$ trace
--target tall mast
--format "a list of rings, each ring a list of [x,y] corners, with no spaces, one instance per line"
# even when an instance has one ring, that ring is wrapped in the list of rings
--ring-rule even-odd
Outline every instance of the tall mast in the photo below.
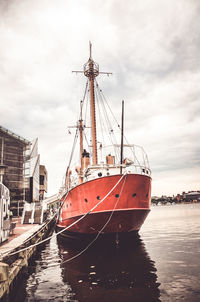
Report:
[[[96,123],[96,119],[95,104],[94,82],[94,80],[97,75],[98,77],[99,71],[99,65],[93,61],[92,56],[92,45],[90,41],[90,56],[88,61],[84,66],[84,74],[89,78],[90,88],[90,106],[91,120],[91,124],[92,144],[92,153],[93,165],[97,165],[98,163],[97,144]]]
[[[89,78],[90,90],[90,106],[91,120],[91,124],[92,144],[92,153],[93,165],[97,165],[98,163],[97,144],[96,123],[96,119],[95,104],[95,97],[94,82],[95,76],[96,78],[99,74],[105,74],[109,75],[113,73],[105,72],[99,72],[99,66],[92,58],[92,46],[91,42],[89,43],[90,49],[90,56],[88,61],[87,62],[84,66],[84,71],[74,71],[72,72],[79,73],[84,73],[85,76]]]

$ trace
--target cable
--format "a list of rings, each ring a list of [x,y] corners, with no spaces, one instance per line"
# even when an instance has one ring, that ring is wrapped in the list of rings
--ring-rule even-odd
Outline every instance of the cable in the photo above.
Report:
[[[24,251],[28,249],[39,245],[49,240],[54,237],[58,237],[57,236],[73,226],[74,225],[83,219],[89,214],[100,204],[106,199],[117,186],[127,173],[126,171],[112,188],[104,197],[104,198],[97,203],[92,209],[82,216],[77,220],[70,225],[66,227],[62,230],[43,240],[39,242],[29,246],[29,247],[24,248],[18,251],[11,253],[9,253],[9,256],[11,256],[19,253]],[[0,255],[8,254],[8,253],[5,252]]]
[[[113,125],[110,120],[107,112],[105,104],[108,106],[108,105],[105,100],[104,102],[105,97],[104,97],[101,89],[100,89],[98,84],[96,80],[95,81],[97,94],[100,101],[101,106],[102,110],[106,125],[105,129],[105,131],[107,126],[108,132],[107,130],[108,136],[110,138],[108,138],[111,142],[113,146],[115,155],[118,160],[118,151],[115,147],[115,146],[117,142],[114,132]],[[116,122],[116,118],[114,117],[114,121]],[[110,113],[114,116],[113,113],[112,112]],[[110,111],[112,110],[109,107]],[[119,126],[118,123],[117,126]]]
[[[84,103],[88,89],[89,78],[86,83],[86,85],[83,98],[83,103]]]
[[[30,237],[26,240],[25,239],[24,244],[28,241],[35,237],[39,232],[43,229],[56,217],[57,213],[55,214],[54,214],[52,218],[40,229]]]
[[[111,213],[108,219],[101,229],[100,230],[95,238],[80,252],[76,255],[72,257],[71,258],[66,260],[61,263],[62,264],[69,262],[74,259],[78,257],[84,253],[98,238],[102,232],[108,224],[110,221],[113,215],[120,198],[121,194],[123,190],[126,179],[126,177],[125,177],[121,190],[119,196]]]

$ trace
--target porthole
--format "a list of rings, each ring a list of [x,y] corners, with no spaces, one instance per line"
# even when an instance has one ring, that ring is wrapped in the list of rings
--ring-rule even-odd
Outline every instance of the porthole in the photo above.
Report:
[[[101,199],[100,196],[95,197],[98,199],[96,200],[100,200]]]
[[[89,202],[88,201],[85,197],[85,202]]]
[[[117,199],[120,195],[119,194],[115,194],[115,196]]]
[[[131,197],[135,197],[136,195],[136,193],[135,193],[131,195],[133,196]]]
[[[148,198],[148,192],[145,197]]]
[[[102,175],[101,171],[100,173],[99,171],[98,176],[101,177]]]

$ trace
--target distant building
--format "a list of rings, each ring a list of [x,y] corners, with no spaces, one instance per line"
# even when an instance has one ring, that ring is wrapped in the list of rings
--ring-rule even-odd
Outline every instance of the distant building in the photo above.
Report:
[[[196,191],[198,192],[193,191],[195,192],[190,192],[185,194],[185,200],[187,201],[200,200],[200,192]]]
[[[38,138],[33,143],[27,140],[7,129],[1,126],[0,127],[0,180],[10,191],[11,207],[16,215],[16,209],[18,209],[18,215],[19,213],[19,207],[22,211],[24,201],[31,202],[35,201],[39,201],[39,177],[40,173],[39,169],[40,163],[40,157],[38,153]]]
[[[40,200],[43,200],[44,199],[47,192],[47,188],[48,176],[46,168],[44,165],[40,165]]]

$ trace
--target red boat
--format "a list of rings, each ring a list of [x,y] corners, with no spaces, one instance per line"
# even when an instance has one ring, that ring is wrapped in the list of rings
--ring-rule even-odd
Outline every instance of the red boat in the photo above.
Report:
[[[99,67],[97,63],[93,61],[91,53],[91,43],[90,45],[90,56],[88,61],[84,66],[84,71],[76,71],[76,73],[83,73],[88,79],[83,99],[81,103],[80,117],[76,129],[75,137],[71,155],[65,178],[65,183],[60,193],[61,207],[57,224],[57,229],[62,235],[83,237],[87,235],[112,234],[125,234],[133,232],[138,232],[142,225],[150,210],[151,190],[151,172],[149,165],[147,156],[143,148],[136,145],[132,145],[125,141],[124,130],[124,102],[122,102],[122,109],[121,128],[118,124],[95,78],[100,74],[111,74],[107,72],[99,72]],[[72,168],[72,161],[78,136],[80,144],[79,150],[80,156],[80,166],[75,166],[74,171]],[[90,127],[86,125],[87,119],[82,119],[86,114],[88,106],[90,109]],[[120,144],[117,144],[117,140],[114,135],[114,124],[116,121],[116,128],[120,137]],[[106,130],[111,140],[111,143],[107,143]],[[91,143],[87,132],[89,127],[91,131]],[[114,120],[110,121],[108,115],[108,110]],[[97,139],[97,129],[102,131],[101,137],[98,131],[98,142]],[[100,113],[97,115],[96,110],[99,109]],[[103,114],[106,118],[103,122]]]

